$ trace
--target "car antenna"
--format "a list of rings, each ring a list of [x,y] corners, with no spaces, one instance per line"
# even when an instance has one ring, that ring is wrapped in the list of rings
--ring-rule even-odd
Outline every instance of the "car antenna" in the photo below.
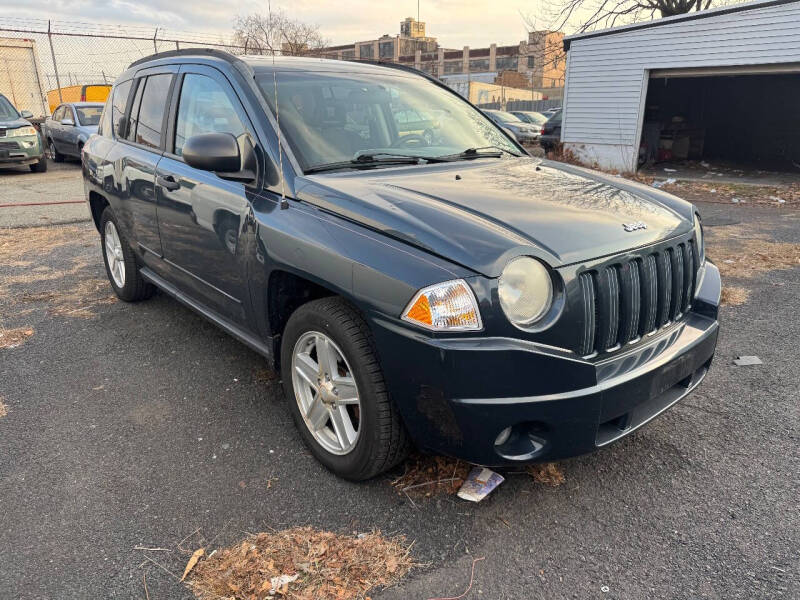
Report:
[[[270,42],[270,51],[272,56],[274,97],[275,101],[275,110],[277,127],[278,143],[279,164],[281,183],[281,193],[280,210],[288,209],[289,205],[285,193],[285,179],[283,166],[282,143],[282,134],[280,124],[278,92],[277,79],[275,67],[275,50]],[[272,27],[272,21],[271,0],[268,0],[269,25]]]

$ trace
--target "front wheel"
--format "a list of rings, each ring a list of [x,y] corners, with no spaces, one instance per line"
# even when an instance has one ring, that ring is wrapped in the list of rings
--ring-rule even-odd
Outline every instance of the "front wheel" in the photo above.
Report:
[[[110,207],[106,207],[101,217],[100,228],[102,243],[102,249],[107,275],[114,291],[119,298],[125,301],[130,302],[146,299],[152,295],[155,288],[141,277],[135,255],[120,230],[117,222]]]
[[[37,173],[46,172],[48,167],[47,160],[46,156],[43,155],[38,162],[33,164],[29,165],[30,170]]]
[[[397,465],[408,453],[410,441],[397,410],[389,396],[368,326],[358,312],[342,298],[329,297],[307,303],[293,313],[284,331],[281,352],[281,368],[285,395],[296,424],[305,442],[319,461],[336,474],[346,479],[357,481],[368,479]]]

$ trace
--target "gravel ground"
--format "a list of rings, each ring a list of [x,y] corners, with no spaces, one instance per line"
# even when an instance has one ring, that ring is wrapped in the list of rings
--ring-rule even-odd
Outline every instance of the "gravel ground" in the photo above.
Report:
[[[772,271],[733,283],[752,290],[747,304],[722,308],[722,331],[717,357],[705,383],[691,396],[646,427],[601,452],[560,463],[567,482],[558,488],[543,487],[524,475],[511,475],[489,498],[476,506],[448,496],[411,503],[390,487],[391,475],[358,485],[339,480],[320,467],[300,443],[278,383],[260,357],[163,294],[135,305],[109,299],[97,235],[90,223],[24,231],[33,252],[0,260],[0,327],[32,327],[35,333],[17,348],[0,349],[0,395],[9,412],[0,421],[0,599],[145,598],[144,575],[151,600],[192,597],[176,580],[193,549],[231,544],[249,532],[305,525],[341,532],[380,531],[407,535],[420,566],[399,587],[371,595],[379,600],[456,596],[466,590],[473,558],[477,558],[474,587],[467,598],[800,598],[799,523],[800,471],[798,365],[800,268]],[[702,207],[709,230],[736,224],[750,226],[778,241],[800,243],[800,211],[713,204]],[[758,354],[764,365],[736,368],[731,362],[739,354]],[[16,233],[0,230],[0,252]],[[137,551],[138,545],[168,550]]]

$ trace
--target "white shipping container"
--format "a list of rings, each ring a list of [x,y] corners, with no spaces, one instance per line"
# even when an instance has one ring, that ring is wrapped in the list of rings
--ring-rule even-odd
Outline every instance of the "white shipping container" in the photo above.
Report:
[[[35,117],[45,117],[49,114],[46,101],[46,95],[43,89],[36,44],[34,40],[18,38],[8,38],[2,37],[0,41],[0,92],[8,98],[19,111],[28,110],[32,112]]]

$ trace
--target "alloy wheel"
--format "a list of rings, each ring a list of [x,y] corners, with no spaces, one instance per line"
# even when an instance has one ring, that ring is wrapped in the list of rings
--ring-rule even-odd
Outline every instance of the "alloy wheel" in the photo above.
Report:
[[[311,330],[300,337],[294,347],[292,355],[292,382],[299,410],[305,424],[316,441],[328,452],[338,455],[346,455],[354,449],[360,435],[361,407],[357,384],[353,372],[339,347],[325,334]]]
[[[125,285],[125,265],[122,245],[116,228],[113,222],[109,220],[106,224],[105,229],[105,244],[106,256],[110,273],[114,282],[121,290]]]

